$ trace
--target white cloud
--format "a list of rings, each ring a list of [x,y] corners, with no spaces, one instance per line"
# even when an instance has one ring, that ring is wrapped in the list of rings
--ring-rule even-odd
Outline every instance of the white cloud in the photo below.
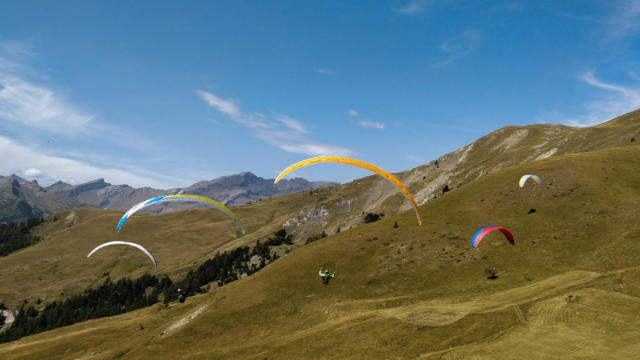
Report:
[[[307,131],[302,123],[288,116],[284,115],[277,116],[277,120],[284,124],[291,129],[299,133],[308,133],[308,131]]]
[[[240,111],[238,107],[232,100],[224,99],[218,97],[212,93],[200,90],[195,90],[205,102],[206,101],[210,106],[215,107],[219,111],[226,114],[236,116],[240,115]]]
[[[347,111],[347,114],[353,117],[358,117],[360,114],[355,110],[351,109]]]
[[[335,74],[335,71],[331,70],[332,69],[323,68],[319,68],[317,71],[318,73],[332,75],[330,74]]]
[[[19,138],[8,138],[6,134],[0,136],[2,142],[0,166],[0,173],[23,173],[27,176],[45,180],[56,179],[82,182],[104,177],[111,181],[143,186],[163,186],[183,183],[185,179],[179,179],[151,172],[141,168],[135,161],[124,157],[116,161],[112,158],[102,160],[99,150],[106,141],[121,147],[132,148],[148,152],[154,149],[154,141],[113,123],[96,121],[94,115],[72,103],[66,96],[48,85],[41,84],[48,79],[30,65],[37,57],[30,47],[21,42],[0,42],[0,126],[6,129],[11,129],[15,136],[28,133],[30,138],[34,138],[34,145],[29,145]],[[71,154],[69,149],[52,149],[69,143],[60,137],[77,137],[75,154]],[[82,146],[90,146],[90,151],[86,151]],[[115,164],[117,168],[100,164]],[[42,151],[43,147],[48,148],[47,152]],[[65,174],[68,169],[72,174]]]
[[[385,129],[385,124],[376,122],[371,122],[367,120],[363,120],[359,122],[359,124],[360,126],[366,128],[373,128],[381,130]]]
[[[461,59],[469,55],[476,48],[480,35],[479,31],[475,30],[470,30],[465,32],[461,35],[451,39],[442,42],[440,49],[446,54],[446,59],[428,66],[433,69],[445,67],[456,61]]]
[[[609,92],[609,94],[589,103],[585,104],[586,113],[576,117],[567,120],[567,124],[573,126],[589,126],[598,124],[607,121],[631,111],[638,109],[640,106],[640,89],[627,87],[614,84],[606,83],[596,78],[594,72],[592,71],[586,73],[582,76],[582,80],[589,85],[596,87]]]
[[[590,102],[584,104],[584,113],[574,116],[567,116],[556,111],[542,113],[538,116],[537,121],[542,123],[555,122],[563,123],[570,126],[578,127],[593,126],[610,120],[624,114],[640,108],[640,88],[634,88],[621,85],[604,82],[596,77],[593,71],[585,72],[580,79],[585,83],[591,86],[605,91],[606,93],[599,98]]]
[[[254,131],[253,136],[264,141],[269,144],[287,152],[310,155],[325,155],[332,154],[341,155],[354,154],[351,150],[338,146],[316,143],[307,139],[305,135],[309,134],[303,123],[286,115],[279,115],[275,119],[271,119],[265,115],[258,113],[243,113],[241,109],[231,102],[227,100],[223,100],[213,94],[203,91],[198,90],[197,92],[203,100],[213,107],[229,116],[231,120],[242,126]],[[226,106],[230,104],[234,107]]]
[[[36,57],[30,47],[19,41],[5,41],[0,43],[0,122],[12,123],[67,136],[90,133],[87,128],[93,119],[93,115],[86,113],[70,103],[65,97],[47,87],[24,79],[25,75],[34,75],[39,78],[37,73],[31,69],[25,64]]]
[[[79,110],[48,88],[31,83],[14,76],[8,75],[0,72],[0,119],[44,130],[63,135],[74,135],[80,133],[87,133],[87,127],[94,117]]]
[[[629,77],[634,78],[632,79],[639,80],[640,82],[640,75],[639,75],[633,71],[629,71],[628,73]]]
[[[127,184],[138,187],[145,186],[150,186],[158,188],[166,188],[169,183],[182,183],[185,179],[178,179],[156,174],[152,176],[142,176],[135,174],[145,172],[138,168],[135,172],[111,167],[99,167],[77,160],[48,154],[26,145],[17,142],[7,137],[0,135],[0,153],[2,157],[0,164],[0,174],[21,173],[20,169],[30,168],[23,173],[29,176],[36,176],[40,175],[49,178],[58,179],[70,183],[81,183],[99,178],[103,178],[110,183],[119,184]]]
[[[30,168],[24,171],[24,175],[28,176],[32,176],[35,177],[41,174],[41,171],[38,169],[34,168]]]
[[[66,97],[48,87],[26,80],[25,77],[43,78],[23,62],[16,62],[15,59],[29,59],[35,57],[30,48],[19,42],[2,42],[0,46],[0,125],[27,127],[66,137],[87,136],[111,142],[117,145],[147,151],[153,147],[153,141],[132,132],[125,128],[110,123],[94,121],[94,116],[68,101]],[[8,54],[9,58],[4,55]]]
[[[425,5],[425,1],[423,0],[412,0],[404,6],[396,10],[397,13],[408,15],[413,15],[421,13],[424,9]]]
[[[599,88],[615,92],[617,92],[625,97],[636,98],[638,95],[637,91],[627,88],[618,85],[605,83],[597,79],[593,71],[589,71],[582,75],[582,80],[588,84]]]
[[[346,148],[337,146],[318,144],[309,143],[289,144],[283,143],[278,146],[283,150],[289,152],[312,156],[326,155],[345,156],[350,156],[354,154],[354,152]]]

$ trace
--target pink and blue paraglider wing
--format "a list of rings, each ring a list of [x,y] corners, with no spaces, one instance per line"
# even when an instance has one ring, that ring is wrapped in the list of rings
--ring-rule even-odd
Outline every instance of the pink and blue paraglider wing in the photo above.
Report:
[[[493,231],[497,230],[501,231],[512,245],[515,245],[514,238],[511,232],[507,229],[502,227],[496,226],[490,225],[492,226],[487,226],[483,227],[476,232],[471,241],[472,248],[476,248],[478,245],[487,234]]]

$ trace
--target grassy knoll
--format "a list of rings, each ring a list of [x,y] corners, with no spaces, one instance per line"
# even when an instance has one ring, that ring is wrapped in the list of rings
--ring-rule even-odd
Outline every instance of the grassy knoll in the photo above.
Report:
[[[88,321],[0,345],[1,359],[51,358],[70,359],[213,359],[523,359],[627,359],[640,352],[637,340],[640,326],[640,227],[640,146],[627,146],[550,157],[531,163],[507,167],[473,181],[422,206],[424,226],[417,226],[412,211],[335,234],[298,248],[252,276],[187,300],[184,304],[157,305],[118,316]],[[253,240],[235,237],[233,224],[225,220],[212,224],[205,209],[186,213],[131,218],[129,237],[139,236],[146,246],[157,246],[159,262],[174,272],[221,249]],[[242,219],[248,219],[249,237],[282,220],[310,199],[302,193],[258,203],[262,210],[249,206],[235,208]],[[78,223],[59,232],[80,231],[86,222],[87,233],[111,232],[119,212],[103,212],[89,216],[80,209]],[[513,232],[517,243],[513,247],[499,234],[491,233],[476,250],[470,248],[470,238],[479,227],[491,224],[505,226]],[[105,256],[101,266],[82,264],[75,271],[92,272],[95,279],[102,271],[129,271],[121,260]],[[172,239],[188,221],[191,246],[184,245],[184,258],[172,260]],[[545,180],[546,188],[517,188],[517,179],[524,173],[535,173]],[[316,272],[322,263],[338,271],[329,286],[323,286]],[[215,229],[225,238],[207,242],[203,235]],[[499,278],[489,281],[484,271],[493,266]],[[149,268],[142,254],[133,272]],[[168,239],[155,242],[143,229]],[[20,252],[34,251],[48,240]],[[68,246],[80,244],[69,239]],[[110,219],[100,223],[100,216]]]

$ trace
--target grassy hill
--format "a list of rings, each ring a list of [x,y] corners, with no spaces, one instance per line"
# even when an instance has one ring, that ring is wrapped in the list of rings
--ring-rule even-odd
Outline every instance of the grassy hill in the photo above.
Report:
[[[265,240],[299,207],[308,202],[310,194],[303,192],[289,196],[285,207],[282,198],[276,198],[234,208],[248,234],[242,237],[236,225],[220,212],[213,209],[197,209],[162,215],[134,214],[118,234],[114,229],[123,212],[115,210],[103,210],[95,208],[78,208],[46,217],[45,222],[36,229],[35,234],[42,237],[41,242],[0,259],[0,266],[5,273],[0,278],[0,300],[8,305],[16,305],[25,298],[32,303],[38,298],[52,301],[70,294],[81,292],[88,286],[97,284],[106,278],[107,272],[113,280],[123,276],[136,277],[146,272],[153,274],[167,274],[175,278],[179,277],[218,252]],[[153,253],[158,262],[157,270],[143,253],[128,247],[108,247],[88,259],[86,255],[98,244],[115,240],[132,241],[143,245]]]
[[[637,220],[640,207],[640,147],[634,145],[552,157],[529,164],[514,166],[486,175],[423,206],[424,226],[417,226],[411,212],[321,239],[290,253],[253,276],[191,298],[184,304],[159,305],[111,318],[93,320],[0,345],[2,358],[111,358],[276,359],[365,359],[403,358],[548,359],[552,358],[627,359],[640,352],[640,344],[635,340],[640,333],[640,286],[639,273],[640,227]],[[468,242],[476,229],[487,224],[503,225],[515,233],[516,247],[497,234],[491,234],[475,251]],[[539,174],[547,183],[546,189],[516,187],[517,178],[525,171]],[[337,269],[338,275],[329,286],[322,286],[316,271],[322,263]],[[488,281],[484,269],[495,266],[499,277]],[[161,217],[140,217],[139,222],[151,222]],[[538,212],[526,214],[532,206]],[[394,220],[401,226],[394,230]]]
[[[505,128],[433,163],[401,174],[419,192],[432,186],[436,178],[456,175],[466,180],[421,206],[424,226],[417,226],[412,210],[349,230],[367,209],[386,210],[403,203],[401,194],[375,199],[387,185],[370,176],[348,184],[275,198],[234,208],[249,233],[242,238],[229,220],[213,210],[202,209],[159,216],[135,215],[118,235],[114,229],[121,212],[82,208],[51,216],[39,229],[43,241],[0,260],[0,296],[9,306],[24,298],[54,300],[62,292],[69,294],[101,281],[107,271],[113,278],[151,273],[178,276],[221,250],[254,243],[288,223],[302,241],[305,233],[344,226],[341,232],[296,249],[254,275],[189,299],[183,304],[157,305],[114,317],[92,320],[0,345],[0,358],[189,359],[469,359],[628,359],[640,352],[640,279],[640,222],[640,139],[630,141],[640,122],[635,112],[602,125],[584,129],[544,125],[521,128]],[[153,270],[143,253],[115,247],[86,260],[86,253],[100,242],[118,239],[140,242],[155,254],[160,266]],[[492,224],[507,227],[513,232],[517,243],[513,247],[499,234],[491,233],[476,250],[470,247],[471,237],[479,227]],[[536,173],[546,182],[543,190],[530,184],[523,190],[516,183],[523,173]],[[323,286],[316,272],[322,263],[338,271],[330,286]],[[522,129],[528,133],[506,148],[498,146],[497,138],[508,138]],[[548,157],[544,146],[534,147],[547,138],[557,150]],[[488,281],[485,269],[495,267],[499,278]],[[326,208],[328,215],[314,210]]]

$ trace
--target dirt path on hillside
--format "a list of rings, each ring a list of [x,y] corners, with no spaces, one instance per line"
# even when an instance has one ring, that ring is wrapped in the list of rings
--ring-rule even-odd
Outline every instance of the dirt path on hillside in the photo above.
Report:
[[[381,314],[422,325],[433,326],[440,326],[453,323],[471,313],[483,313],[499,311],[520,304],[532,302],[558,293],[571,287],[587,283],[601,276],[599,273],[584,271],[572,271],[559,275],[554,276],[531,284],[495,293],[473,297],[466,301],[447,299],[441,299],[422,302],[405,306],[381,310]]]
[[[174,322],[160,333],[160,336],[164,337],[170,334],[174,331],[182,327],[190,322],[203,312],[209,305],[209,303],[205,303],[195,310],[184,316],[178,320]]]
[[[299,330],[288,335],[268,339],[269,347],[281,347],[303,338],[347,328],[369,322],[391,317],[423,325],[434,326],[443,326],[457,321],[471,313],[486,313],[513,308],[518,318],[522,324],[529,324],[518,304],[524,304],[561,293],[572,287],[585,284],[601,276],[599,273],[586,271],[572,271],[520,287],[485,295],[480,295],[461,302],[459,298],[431,300],[383,309],[364,309],[359,311],[353,307],[359,303],[366,307],[373,302],[394,300],[409,297],[405,296],[396,298],[353,300],[348,300],[337,305],[346,305],[349,309],[344,315],[321,323],[306,329]],[[452,349],[446,349],[436,353],[428,354],[429,356],[446,353]],[[256,355],[256,359],[264,355],[267,351]]]

